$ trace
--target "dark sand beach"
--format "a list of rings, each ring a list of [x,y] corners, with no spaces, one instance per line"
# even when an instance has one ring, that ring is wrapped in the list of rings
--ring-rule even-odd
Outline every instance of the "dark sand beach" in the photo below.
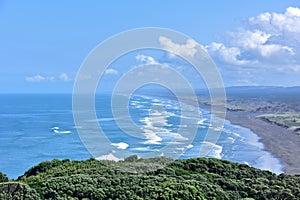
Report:
[[[250,129],[258,135],[265,146],[266,150],[270,152],[281,160],[285,168],[284,171],[289,174],[300,174],[300,136],[294,132],[278,125],[269,123],[258,118],[256,118],[257,114],[256,113],[241,111],[227,111],[226,115],[226,119],[230,121],[233,124],[245,127]]]
[[[265,149],[281,160],[281,161],[284,166],[284,172],[288,174],[300,174],[300,135],[294,131],[258,117],[265,114],[296,113],[300,113],[300,94],[299,96],[300,87],[292,87],[288,88],[280,87],[235,87],[226,89],[227,99],[227,105],[220,105],[226,107],[226,119],[230,121],[233,124],[241,126],[250,129],[259,136],[261,141],[264,145]],[[210,104],[208,96],[203,94],[199,96],[198,102],[201,108],[208,110],[210,110]]]
[[[280,126],[257,117],[264,114],[294,112],[299,113],[300,109],[298,102],[299,99],[298,92],[289,92],[288,94],[282,93],[284,94],[279,93],[275,89],[275,95],[270,94],[265,96],[265,99],[257,99],[256,96],[260,96],[256,92],[248,96],[242,96],[241,93],[236,94],[230,98],[235,100],[232,104],[227,104],[226,115],[226,119],[230,121],[233,124],[248,128],[258,135],[266,150],[273,154],[276,157],[280,159],[284,167],[284,172],[288,174],[300,174],[300,135],[293,131],[281,126]],[[203,95],[198,97],[198,103],[196,104],[194,99],[189,97],[182,97],[187,103],[199,106],[203,109],[210,111],[211,106],[207,96]],[[214,113],[222,118],[223,114]],[[227,109],[234,105],[234,109]],[[258,91],[262,93],[268,90]],[[287,99],[281,99],[278,97],[285,98]],[[282,91],[286,91],[285,87]],[[235,108],[242,108],[239,110]]]

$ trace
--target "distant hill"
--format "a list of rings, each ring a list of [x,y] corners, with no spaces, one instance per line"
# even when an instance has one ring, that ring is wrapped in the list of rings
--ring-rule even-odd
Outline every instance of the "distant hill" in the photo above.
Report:
[[[244,94],[242,93],[255,94],[263,94],[267,95],[274,94],[283,94],[281,93],[290,94],[296,94],[300,95],[300,86],[290,87],[286,87],[268,86],[235,86],[233,87],[228,87],[226,88],[226,92],[229,94],[239,93]]]
[[[118,162],[108,161],[99,161],[92,159],[84,161],[57,160],[43,162],[30,169],[16,181],[7,182],[6,176],[2,174],[3,178],[0,184],[0,199],[77,199],[84,200],[91,199],[95,200],[102,199],[215,199],[300,199],[300,175],[293,176],[284,174],[276,175],[270,172],[257,169],[248,166],[244,164],[233,163],[217,159],[197,158],[185,160],[173,160],[162,157],[147,159],[139,159],[135,156],[131,156],[123,161]],[[167,164],[161,169],[158,164]]]

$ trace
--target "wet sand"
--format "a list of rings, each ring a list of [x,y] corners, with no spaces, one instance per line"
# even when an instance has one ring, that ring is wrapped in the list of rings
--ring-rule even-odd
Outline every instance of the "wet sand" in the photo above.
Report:
[[[233,124],[248,128],[258,135],[261,139],[261,141],[264,145],[266,150],[272,153],[272,154],[280,159],[285,168],[284,171],[288,174],[300,174],[300,136],[294,132],[287,129],[274,124],[269,123],[255,117],[259,114],[256,113],[240,111],[227,111],[226,115],[226,119],[230,121]]]
[[[300,135],[298,135],[293,131],[287,129],[283,127],[265,121],[255,117],[264,114],[260,112],[234,111],[230,111],[226,110],[226,119],[230,121],[232,124],[241,126],[250,129],[260,137],[260,141],[264,144],[265,149],[271,153],[276,157],[279,158],[284,167],[284,172],[288,174],[300,174]],[[204,104],[198,100],[198,105],[203,109],[210,111],[210,105]],[[195,101],[190,98],[186,98],[187,102],[195,106]]]

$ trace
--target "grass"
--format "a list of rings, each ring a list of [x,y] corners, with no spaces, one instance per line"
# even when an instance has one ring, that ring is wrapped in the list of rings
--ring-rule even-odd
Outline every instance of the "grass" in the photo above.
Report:
[[[286,113],[282,114],[267,114],[258,116],[258,117],[267,121],[271,123],[278,124],[276,125],[282,126],[289,129],[294,131],[298,134],[300,135],[300,113]]]

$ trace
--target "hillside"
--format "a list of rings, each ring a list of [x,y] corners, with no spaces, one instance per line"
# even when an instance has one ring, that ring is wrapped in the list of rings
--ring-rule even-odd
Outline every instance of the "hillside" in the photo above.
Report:
[[[123,161],[118,162],[106,161],[98,161],[94,159],[90,159],[85,161],[56,160],[43,162],[30,169],[22,176],[15,180],[8,181],[5,175],[1,173],[0,195],[0,199],[92,199],[96,200],[101,199],[300,199],[300,175],[276,175],[270,172],[257,169],[244,165],[216,159],[199,158],[184,160],[178,160],[171,162],[167,158],[138,159],[134,155]],[[168,163],[166,167],[160,169],[158,165]]]

